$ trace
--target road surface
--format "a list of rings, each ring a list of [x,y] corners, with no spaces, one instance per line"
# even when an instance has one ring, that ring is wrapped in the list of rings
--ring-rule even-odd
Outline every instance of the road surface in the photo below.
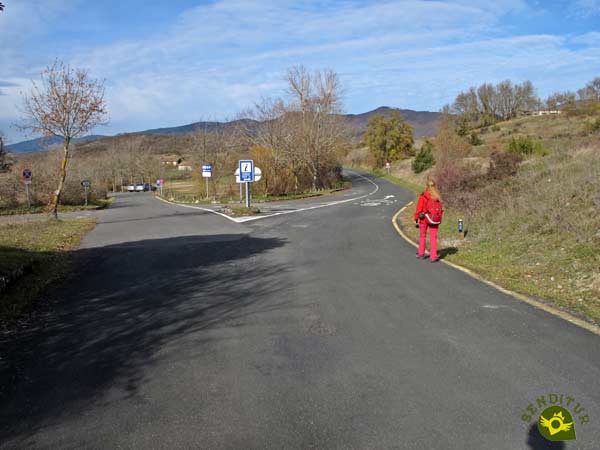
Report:
[[[99,226],[87,236],[78,252],[78,271],[52,294],[54,307],[40,318],[41,326],[2,337],[0,425],[0,449],[423,449],[460,450],[597,449],[600,441],[600,337],[496,291],[447,266],[415,259],[414,249],[399,238],[389,219],[413,195],[382,180],[356,178],[352,195],[366,197],[341,204],[239,224],[210,213],[162,203],[145,194],[120,194],[114,205],[101,213]],[[577,441],[549,445],[523,417],[529,404],[552,393],[572,396],[590,417],[587,424],[576,423]],[[324,201],[318,199],[297,204],[304,208]]]

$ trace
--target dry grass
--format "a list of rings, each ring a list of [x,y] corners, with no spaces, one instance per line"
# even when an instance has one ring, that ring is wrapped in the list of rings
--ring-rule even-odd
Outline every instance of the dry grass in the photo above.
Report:
[[[0,224],[0,280],[4,286],[0,286],[0,325],[10,324],[30,311],[32,303],[43,289],[61,277],[68,268],[68,254],[95,225],[95,221],[87,219],[72,219],[68,220],[47,220]]]
[[[598,141],[598,136],[591,135],[586,130],[586,126],[594,120],[592,117],[569,117],[562,115],[556,116],[526,117],[500,123],[494,126],[482,128],[478,131],[485,144],[472,147],[471,156],[478,156],[487,157],[494,151],[503,150],[512,137],[525,136],[541,141],[545,147],[552,151],[558,151],[568,148],[576,148],[593,144]]]

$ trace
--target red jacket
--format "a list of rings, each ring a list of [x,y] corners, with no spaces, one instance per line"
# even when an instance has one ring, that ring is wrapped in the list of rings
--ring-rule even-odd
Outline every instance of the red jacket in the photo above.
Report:
[[[418,200],[417,205],[414,216],[415,221],[420,220],[419,221],[419,223],[423,222],[427,222],[426,221],[425,219],[419,220],[419,218],[420,217],[418,217],[420,213],[427,213],[427,205],[428,203],[432,198],[429,192],[428,191],[424,191],[420,196]]]

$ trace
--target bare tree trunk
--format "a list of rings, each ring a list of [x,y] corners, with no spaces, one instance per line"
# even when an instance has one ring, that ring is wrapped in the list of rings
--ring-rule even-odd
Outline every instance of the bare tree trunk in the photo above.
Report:
[[[65,137],[63,143],[63,157],[60,170],[59,179],[59,184],[57,190],[55,191],[51,205],[51,209],[50,214],[56,219],[58,219],[58,206],[66,177],[66,168],[68,163],[70,138]]]

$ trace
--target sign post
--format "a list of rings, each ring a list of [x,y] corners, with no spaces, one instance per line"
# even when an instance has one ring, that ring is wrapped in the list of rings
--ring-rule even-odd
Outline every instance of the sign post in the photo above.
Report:
[[[387,175],[391,175],[390,174],[391,165],[389,161],[385,163],[387,164],[386,165]]]
[[[206,197],[208,200],[209,194],[209,178],[211,178],[212,174],[212,164],[203,164],[202,167],[202,175],[206,180]]]
[[[253,160],[239,160],[239,170],[240,182],[245,183],[246,185],[246,207],[250,209],[250,185],[249,183],[254,181],[254,164]]]
[[[26,191],[27,207],[28,208],[32,207],[31,206],[30,193],[30,189],[29,187],[31,183],[32,173],[30,169],[24,169],[22,173],[22,175],[24,182]]]
[[[87,208],[88,204],[89,189],[92,183],[88,180],[83,180],[81,183],[81,184],[84,188],[85,194],[85,205]]]
[[[249,182],[245,182],[241,180],[239,167],[235,172],[236,183],[240,184],[240,203],[243,201],[242,184],[246,184],[246,189],[247,207],[249,207],[249,202],[248,198],[249,190]],[[258,167],[254,166],[253,181],[260,181],[262,177],[262,170]]]

